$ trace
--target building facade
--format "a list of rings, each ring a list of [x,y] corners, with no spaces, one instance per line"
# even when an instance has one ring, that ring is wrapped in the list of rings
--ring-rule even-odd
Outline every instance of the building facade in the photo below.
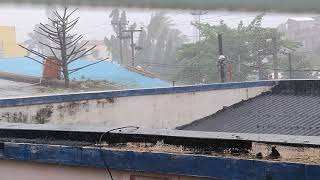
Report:
[[[16,31],[14,26],[0,26],[0,57],[8,58],[9,57],[22,57],[26,55],[26,50],[22,49],[24,48],[19,47],[16,41]]]

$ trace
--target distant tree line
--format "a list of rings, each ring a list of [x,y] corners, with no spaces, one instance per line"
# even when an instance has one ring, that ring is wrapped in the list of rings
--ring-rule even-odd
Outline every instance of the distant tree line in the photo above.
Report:
[[[222,34],[223,40],[223,50],[224,54],[227,58],[227,63],[225,69],[228,81],[238,81],[271,79],[274,74],[275,68],[281,78],[288,78],[289,74],[289,66],[288,57],[285,53],[292,52],[292,69],[309,69],[313,66],[309,63],[304,54],[295,52],[302,44],[292,41],[286,38],[285,34],[281,33],[275,28],[270,28],[262,27],[261,25],[264,14],[259,14],[249,25],[245,26],[242,21],[238,24],[237,28],[231,28],[222,21],[217,25],[210,25],[206,23],[198,24],[192,24],[201,31],[202,40],[198,42],[184,44],[177,52],[178,63],[182,68],[176,75],[172,75],[171,78],[183,83],[191,84],[220,82],[220,74],[218,66],[218,34]],[[317,76],[318,72],[306,71],[293,71],[294,78],[313,78]],[[276,57],[276,62],[273,61]]]

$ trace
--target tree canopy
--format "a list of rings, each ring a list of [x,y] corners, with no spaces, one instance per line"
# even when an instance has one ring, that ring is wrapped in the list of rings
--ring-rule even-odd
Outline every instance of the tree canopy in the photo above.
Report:
[[[200,30],[201,40],[195,43],[188,43],[183,45],[177,52],[177,57],[179,65],[185,67],[177,71],[177,75],[171,77],[183,83],[193,84],[219,82],[220,76],[218,66],[218,59],[219,55],[218,48],[218,34],[222,34],[223,42],[223,52],[227,59],[227,66],[225,70],[227,74],[227,81],[242,81],[260,79],[270,79],[275,73],[282,77],[288,77],[288,57],[283,52],[293,52],[302,45],[298,43],[287,39],[286,36],[275,28],[266,28],[261,25],[264,14],[260,14],[253,19],[250,24],[245,25],[241,20],[236,28],[231,28],[221,20],[219,25],[212,25],[205,23],[193,25]],[[304,68],[307,69],[312,65],[306,61],[302,54],[294,54],[292,60],[292,69]],[[315,74],[311,72],[303,71],[305,72],[294,72],[296,78],[309,78],[314,76]]]

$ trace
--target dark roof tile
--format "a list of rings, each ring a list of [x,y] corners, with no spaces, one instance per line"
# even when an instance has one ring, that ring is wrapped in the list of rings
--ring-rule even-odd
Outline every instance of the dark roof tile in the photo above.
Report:
[[[177,128],[179,129],[201,131],[235,132],[240,133],[276,134],[297,135],[320,136],[320,96],[309,91],[305,94],[288,92],[286,88],[285,93],[277,88],[275,90],[269,93],[258,96],[249,100],[238,103],[222,110],[214,114],[196,121],[190,124]]]

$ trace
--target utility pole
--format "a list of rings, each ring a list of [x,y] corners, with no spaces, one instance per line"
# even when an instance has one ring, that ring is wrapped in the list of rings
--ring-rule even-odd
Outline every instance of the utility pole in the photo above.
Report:
[[[292,55],[289,51],[288,55],[289,67],[289,79],[292,79]]]
[[[118,33],[117,37],[119,40],[119,46],[120,50],[119,48],[120,60],[121,64],[123,64],[123,56],[122,45],[123,47],[122,43],[122,39],[124,39],[125,38],[122,33],[123,31],[122,29],[124,28],[122,27],[128,25],[128,22],[123,22],[120,20],[116,22],[112,21],[111,24],[111,25],[115,25],[118,26]]]
[[[219,55],[218,64],[220,71],[221,81],[222,83],[225,82],[225,74],[224,69],[226,58],[223,54],[222,38],[222,35],[220,34],[218,34],[218,39],[219,51]]]
[[[276,37],[272,37],[273,50],[272,55],[273,53],[273,63],[274,75],[274,79],[278,79],[278,61],[276,49],[277,49],[277,44],[278,38]]]
[[[258,74],[259,80],[262,80],[263,78],[262,68],[262,64],[263,50],[259,49],[261,50],[258,50],[257,54],[258,62],[257,60],[258,66]]]
[[[191,15],[193,15],[196,23],[200,24],[201,22],[201,16],[206,14],[209,12],[205,11],[194,11],[196,12],[191,12]],[[202,40],[201,39],[201,37],[200,33],[201,33],[199,29],[198,30],[198,41]]]
[[[133,68],[135,65],[135,48],[136,46],[134,42],[134,33],[137,32],[141,32],[142,30],[143,29],[137,30],[139,29],[127,29],[129,30],[124,30],[121,32],[126,32],[130,33],[130,38],[131,42],[130,47],[131,45],[131,57],[132,61],[131,64]]]

